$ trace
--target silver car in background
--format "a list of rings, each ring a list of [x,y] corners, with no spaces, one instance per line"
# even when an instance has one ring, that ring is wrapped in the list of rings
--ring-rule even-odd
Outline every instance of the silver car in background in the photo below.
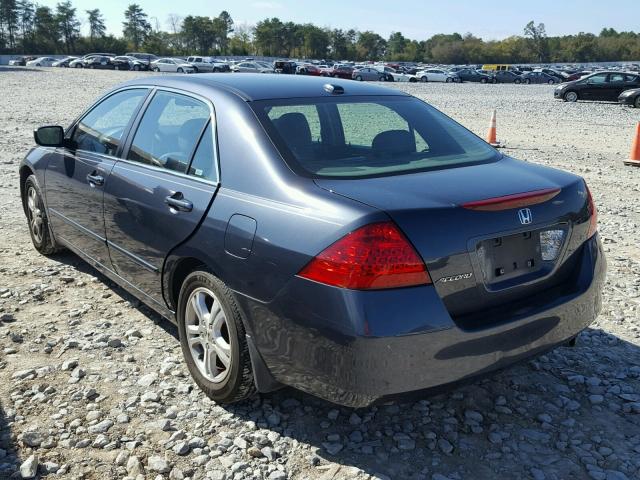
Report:
[[[364,81],[386,81],[386,75],[377,69],[369,67],[364,67],[353,71],[352,76],[353,80]]]
[[[245,61],[238,63],[231,66],[231,71],[237,73],[273,73],[275,68],[270,67],[266,64],[261,62],[253,61]]]
[[[194,66],[190,63],[183,61],[185,60],[164,57],[166,58],[160,58],[150,63],[150,67],[152,71],[159,72],[186,73],[191,73],[195,72]]]

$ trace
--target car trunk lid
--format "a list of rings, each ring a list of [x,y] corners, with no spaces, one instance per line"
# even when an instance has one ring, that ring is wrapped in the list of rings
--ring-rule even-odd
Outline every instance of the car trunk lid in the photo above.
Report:
[[[360,179],[315,179],[316,184],[332,192],[383,210],[397,223],[424,259],[435,286],[450,313],[454,318],[520,299],[556,285],[566,279],[571,269],[566,261],[587,237],[588,215],[586,187],[582,179],[572,174],[507,158],[492,163],[401,175]],[[557,254],[551,261],[549,251]]]

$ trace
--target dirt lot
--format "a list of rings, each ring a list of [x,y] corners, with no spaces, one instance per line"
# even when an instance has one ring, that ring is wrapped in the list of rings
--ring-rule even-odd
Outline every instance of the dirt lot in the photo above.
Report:
[[[603,313],[573,348],[561,348],[537,359],[447,393],[407,403],[393,403],[357,411],[338,407],[289,389],[228,408],[218,407],[195,388],[182,362],[175,329],[69,253],[45,259],[33,250],[19,200],[17,166],[32,143],[32,128],[42,124],[67,124],[104,89],[139,74],[120,72],[0,69],[0,478],[29,474],[37,465],[39,474],[69,478],[348,479],[588,479],[618,480],[640,478],[640,171],[623,165],[640,111],[609,104],[567,104],[553,100],[549,86],[416,84],[395,86],[425,99],[480,135],[484,135],[493,107],[498,110],[498,137],[508,145],[505,153],[530,161],[573,171],[586,177],[599,207],[600,231],[608,254],[609,270]]]

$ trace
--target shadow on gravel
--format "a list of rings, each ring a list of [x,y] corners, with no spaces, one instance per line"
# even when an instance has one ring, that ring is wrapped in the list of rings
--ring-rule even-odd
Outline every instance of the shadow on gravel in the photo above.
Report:
[[[0,479],[8,478],[20,465],[20,460],[18,456],[17,449],[13,443],[11,437],[11,430],[9,424],[8,416],[4,406],[0,400]],[[3,329],[14,322],[13,318],[10,314],[5,314],[1,317],[0,324],[0,336],[6,333]],[[6,358],[0,357],[0,368],[6,368]]]
[[[0,401],[0,479],[7,478],[19,467],[20,463],[16,449],[11,440],[11,433],[4,407]]]
[[[383,479],[460,479],[531,478],[553,480],[590,478],[590,472],[598,471],[591,478],[623,480],[640,477],[640,347],[602,330],[588,329],[579,335],[577,347],[559,347],[538,357],[436,394],[429,392],[358,410],[335,405],[289,387],[239,404],[226,406],[225,410],[243,422],[253,421],[260,428],[266,428],[313,447],[307,458],[297,460],[308,467],[320,464],[314,476],[334,480],[355,477],[355,468]],[[142,313],[177,338],[175,327],[72,253],[56,255],[55,260],[98,278]]]
[[[286,427],[270,426],[273,430],[317,448],[317,459],[304,459],[309,464],[322,460],[341,466],[335,478],[349,478],[349,467],[355,467],[371,475],[394,479],[430,479],[437,473],[455,478],[491,479],[500,478],[542,478],[559,480],[589,478],[589,471],[605,472],[602,477],[595,474],[591,477],[621,480],[640,477],[640,347],[601,330],[588,329],[581,334],[578,346],[558,348],[543,355],[475,380],[433,393],[414,394],[385,404],[358,410],[337,406],[289,388],[261,397],[263,412],[265,404],[286,416]],[[258,421],[256,404],[246,403],[225,408],[244,421]],[[333,478],[328,469],[325,478]]]
[[[175,325],[158,314],[124,289],[97,270],[72,252],[65,251],[51,256],[51,259],[72,267],[78,271],[92,276],[96,278],[102,283],[110,288],[115,293],[124,300],[128,302],[131,306],[150,319],[168,333],[178,339],[178,331]]]
[[[42,72],[42,70],[28,67],[10,66],[0,66],[0,73],[11,72]]]

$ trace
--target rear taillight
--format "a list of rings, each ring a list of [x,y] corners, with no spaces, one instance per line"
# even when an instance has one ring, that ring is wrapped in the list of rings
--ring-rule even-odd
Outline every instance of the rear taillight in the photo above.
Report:
[[[590,218],[589,223],[588,238],[591,238],[597,231],[597,210],[590,191],[587,185],[588,207]]]
[[[346,235],[319,254],[300,271],[299,276],[322,283],[337,287],[362,290],[406,287],[431,283],[425,264],[414,248],[396,225],[390,221],[366,225]]]

